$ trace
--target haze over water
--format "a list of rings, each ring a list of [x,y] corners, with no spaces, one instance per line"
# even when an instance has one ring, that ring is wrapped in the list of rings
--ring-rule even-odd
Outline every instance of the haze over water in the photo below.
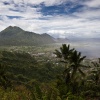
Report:
[[[77,50],[82,53],[83,56],[87,56],[87,58],[100,58],[100,42],[74,42],[76,43],[72,42],[70,43],[71,47],[73,47]]]

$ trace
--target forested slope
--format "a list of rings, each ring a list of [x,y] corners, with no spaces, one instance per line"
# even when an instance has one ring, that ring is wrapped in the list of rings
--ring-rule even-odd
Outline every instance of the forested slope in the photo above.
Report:
[[[54,38],[49,35],[45,33],[46,34],[37,34],[33,32],[31,32],[25,31],[18,27],[14,26],[15,27],[10,26],[8,27],[2,31],[0,33],[0,45],[5,46],[28,46],[26,45],[30,46],[39,45],[48,44],[55,43]]]

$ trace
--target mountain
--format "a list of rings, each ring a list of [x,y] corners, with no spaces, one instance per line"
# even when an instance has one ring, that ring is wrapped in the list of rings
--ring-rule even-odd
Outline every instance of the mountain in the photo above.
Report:
[[[54,40],[58,43],[67,43],[69,40],[70,39],[64,38],[57,38]]]
[[[46,44],[55,43],[54,38],[49,35],[45,33],[46,34],[37,34],[33,32],[24,31],[24,30],[16,26],[12,27],[13,26],[10,26],[8,27],[2,31],[0,33],[0,45],[3,45],[1,46],[6,45],[12,46],[27,45],[25,46],[30,45],[28,46],[33,45],[41,45]]]

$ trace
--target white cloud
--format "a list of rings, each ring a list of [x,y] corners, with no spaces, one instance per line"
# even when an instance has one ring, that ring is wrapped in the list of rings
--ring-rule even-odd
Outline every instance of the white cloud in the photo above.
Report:
[[[11,5],[4,5],[3,3],[4,1],[8,2],[8,0],[4,0],[0,1],[0,30],[2,30],[8,26],[11,25],[15,25],[20,27],[27,31],[31,31],[36,32],[41,34],[42,33],[46,33],[46,32],[55,37],[70,37],[74,36],[79,37],[100,37],[100,12],[99,8],[98,10],[93,10],[85,8],[80,12],[76,12],[72,15],[74,16],[63,15],[61,16],[59,15],[54,15],[56,16],[51,15],[43,16],[41,12],[38,11],[42,8],[35,8],[30,6],[29,4],[33,4],[33,5],[42,3],[43,1],[46,6],[54,5],[58,5],[61,3],[63,3],[68,0],[9,0],[10,4]],[[96,4],[98,8],[99,3],[97,4],[98,1],[99,0],[93,0],[90,2],[85,2],[84,5],[86,5],[89,7],[96,7]],[[18,16],[22,18],[13,18],[13,19],[6,17],[9,16]],[[72,0],[72,2],[78,2],[78,0]],[[11,2],[13,1],[14,3]],[[25,6],[20,6],[23,5]],[[24,1],[24,3],[22,2]],[[16,5],[18,6],[15,6]],[[16,10],[18,11],[15,11]]]
[[[41,13],[37,12],[39,8],[33,8],[29,6],[21,7],[17,6],[16,8],[15,5],[16,4],[4,5],[1,1],[0,3],[0,15],[5,16],[19,16],[24,18],[28,18],[26,19],[31,18],[37,18],[41,16]],[[16,1],[17,1],[18,0],[16,0]]]
[[[46,7],[47,6],[58,5],[63,3],[69,0],[2,0],[2,2],[6,1],[7,2],[18,4],[19,6],[24,5],[24,6],[29,4],[34,5],[38,5],[42,3],[44,3]]]
[[[85,9],[84,11],[80,12],[75,12],[74,15],[75,15],[82,18],[86,18],[87,19],[88,18],[92,19],[95,18],[93,19],[100,18],[100,9],[93,10],[89,9],[91,10]]]
[[[100,7],[100,0],[92,0],[90,1],[85,1],[87,2],[83,3],[89,7]]]
[[[100,37],[100,21],[96,20],[92,20],[85,18],[80,18],[82,17],[76,18],[72,17],[68,16],[70,17],[65,16],[64,18],[62,17],[61,16],[62,21],[60,21],[60,19],[55,18],[56,20],[52,22],[53,21],[50,21],[52,26],[53,26],[52,29],[48,31],[49,33],[50,34],[54,36],[57,36],[58,33],[60,37],[62,34],[62,32],[64,36],[69,37],[73,36],[78,37]],[[60,31],[61,30],[63,31]]]
[[[63,3],[68,0],[29,0],[28,3],[35,4],[37,4],[44,3],[46,7],[47,6],[58,5]]]

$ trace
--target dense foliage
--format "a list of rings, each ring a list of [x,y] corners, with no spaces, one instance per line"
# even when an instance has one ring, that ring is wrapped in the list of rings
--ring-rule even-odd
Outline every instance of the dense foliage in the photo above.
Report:
[[[36,54],[36,57],[24,52],[18,53],[20,52],[12,52],[4,51],[0,52],[0,100],[49,100],[99,100],[100,98],[100,59],[96,60],[98,61],[87,60],[85,56],[81,56],[81,53],[77,51],[73,48],[70,48],[70,45],[63,44],[61,48],[59,50],[55,50],[54,55],[55,53],[56,57],[48,57],[44,55],[38,56]]]

